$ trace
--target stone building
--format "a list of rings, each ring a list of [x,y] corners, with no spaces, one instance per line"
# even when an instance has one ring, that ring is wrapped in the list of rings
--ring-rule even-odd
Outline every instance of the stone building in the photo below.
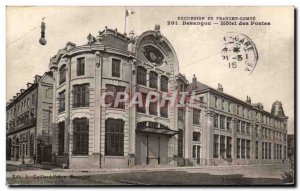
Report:
[[[21,161],[25,163],[34,163],[34,159],[37,162],[51,162],[51,154],[51,146],[52,142],[51,137],[51,128],[50,123],[52,120],[52,99],[53,95],[52,88],[52,72],[46,72],[43,76],[35,75],[33,83],[27,83],[27,89],[22,89],[7,103],[6,108],[6,159],[8,160]]]
[[[279,164],[287,162],[287,121],[288,117],[285,116],[281,102],[277,101],[273,103],[271,112],[265,111],[261,103],[255,104],[251,103],[251,98],[247,96],[246,102],[225,93],[221,84],[215,89],[197,81],[195,75],[191,83],[188,87],[189,91],[194,91],[196,95],[196,99],[200,101],[201,104],[199,108],[193,108],[188,111],[190,113],[185,120],[185,136],[188,141],[185,141],[185,150],[186,148],[185,158],[189,159],[187,164],[214,165],[239,165],[262,164]]]
[[[142,107],[129,107],[128,103],[110,106],[109,108],[100,105],[100,96],[105,92],[128,92],[132,96],[136,92],[142,92],[143,100],[148,91],[164,92],[175,91],[176,83],[176,76],[178,72],[178,63],[175,51],[169,41],[160,34],[160,27],[156,26],[154,31],[147,31],[137,37],[132,33],[127,36],[115,30],[105,28],[96,38],[89,34],[87,44],[80,46],[67,42],[66,48],[62,49],[51,59],[49,67],[53,71],[54,75],[53,122],[56,126],[54,133],[53,158],[55,162],[75,168],[87,168],[124,167],[135,165],[157,164],[176,165],[177,145],[177,126],[174,109],[166,107],[160,108],[157,103],[145,108],[145,101]],[[112,95],[111,100],[115,99]]]
[[[186,80],[185,76],[179,73],[179,65],[175,51],[171,44],[160,32],[160,28],[157,24],[154,30],[147,31],[138,36],[131,32],[128,36],[112,29],[106,28],[95,37],[89,34],[85,45],[78,46],[70,42],[50,60],[49,67],[53,73],[53,108],[52,161],[66,167],[73,168],[111,168],[153,165],[167,165],[176,166],[205,165],[280,164],[286,157],[286,146],[287,118],[284,114],[281,103],[277,101],[273,105],[271,113],[264,110],[262,104],[252,104],[249,96],[245,102],[225,93],[220,83],[217,90],[201,83],[194,77],[191,83]],[[129,94],[129,100],[133,99],[136,92],[140,92],[143,101],[142,105],[130,106],[129,102],[113,104],[108,107],[103,107],[101,97],[108,92],[114,93],[105,97],[105,104],[114,103],[118,92],[123,92]],[[171,105],[171,100],[163,107],[160,102],[148,103],[146,97],[151,92],[155,92],[161,95],[165,93],[178,95],[175,104]],[[187,98],[183,102],[184,107],[177,107],[181,103],[179,98],[181,92],[187,92]]]

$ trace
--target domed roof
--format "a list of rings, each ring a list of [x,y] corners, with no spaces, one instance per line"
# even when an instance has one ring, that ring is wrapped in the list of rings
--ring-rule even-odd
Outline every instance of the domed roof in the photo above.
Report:
[[[276,101],[273,103],[271,113],[277,116],[281,117],[285,117],[284,111],[282,105],[282,103],[281,102],[277,100],[278,101]]]

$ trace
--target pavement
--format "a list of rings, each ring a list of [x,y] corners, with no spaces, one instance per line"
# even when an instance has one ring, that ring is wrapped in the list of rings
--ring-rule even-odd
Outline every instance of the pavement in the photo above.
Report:
[[[7,171],[7,178],[26,177],[32,177],[55,176],[68,176],[72,175],[77,176],[87,176],[105,174],[123,173],[146,172],[163,172],[167,171],[172,172],[176,172],[180,171],[190,173],[207,173],[213,175],[225,175],[240,174],[244,177],[251,178],[277,178],[281,179],[284,172],[290,171],[290,168],[288,166],[274,165],[248,165],[226,166],[204,166],[182,167],[165,167],[145,168],[147,167],[140,168],[136,166],[131,168],[104,169],[66,169],[56,168],[49,170],[48,168],[44,168],[37,164],[32,165],[28,165],[31,167],[35,167],[37,168],[32,170],[16,171]],[[12,165],[22,165],[17,163],[6,163]]]

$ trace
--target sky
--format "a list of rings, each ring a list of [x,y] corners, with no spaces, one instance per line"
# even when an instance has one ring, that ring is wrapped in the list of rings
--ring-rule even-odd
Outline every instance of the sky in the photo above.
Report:
[[[226,93],[243,100],[249,95],[253,103],[262,102],[266,111],[271,111],[272,104],[277,100],[282,102],[285,113],[289,118],[288,123],[288,133],[293,133],[294,125],[294,22],[293,7],[166,7],[126,7],[135,12],[127,18],[127,33],[132,30],[138,35],[148,30],[154,30],[155,24],[160,24],[161,34],[171,42],[177,54],[180,72],[186,75],[190,82],[194,73],[197,80],[217,89],[217,84],[221,83]],[[113,29],[117,28],[120,32],[124,33],[125,13],[125,7],[7,7],[6,13],[7,17],[7,63],[7,82],[6,101],[10,99],[21,89],[26,87],[26,82],[32,82],[35,75],[41,75],[48,70],[49,59],[56,54],[60,48],[64,48],[67,42],[72,42],[78,45],[86,44],[89,32],[95,36],[106,26]],[[246,34],[255,44],[259,57],[255,68],[251,75],[242,70],[233,70],[228,68],[228,64],[223,61],[220,52],[223,42],[223,37],[230,32]],[[229,26],[212,25],[208,26],[167,25],[167,21],[175,21],[181,16],[194,17],[255,17],[257,21],[271,22],[269,26],[254,25],[244,26],[233,25]],[[38,43],[40,36],[40,24],[43,16],[45,17],[47,46],[42,46]]]

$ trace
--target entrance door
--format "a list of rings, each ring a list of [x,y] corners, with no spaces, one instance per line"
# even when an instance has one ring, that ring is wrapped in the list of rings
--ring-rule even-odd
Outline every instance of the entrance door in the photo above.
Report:
[[[153,165],[164,164],[168,164],[168,137],[164,136],[155,135],[138,133],[136,137],[136,164],[139,165]]]
[[[41,162],[51,162],[51,155],[52,149],[52,145],[45,145],[44,149],[43,150],[43,161]]]

